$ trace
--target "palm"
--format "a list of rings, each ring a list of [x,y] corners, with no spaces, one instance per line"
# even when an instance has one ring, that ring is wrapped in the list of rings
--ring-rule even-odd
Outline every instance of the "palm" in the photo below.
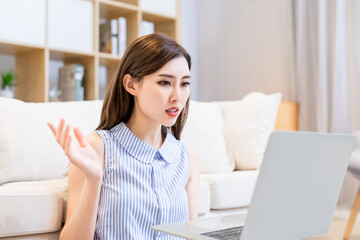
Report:
[[[71,147],[67,155],[69,158],[70,162],[79,168],[86,176],[90,176],[95,177],[99,175],[102,168],[101,160],[98,155],[92,147],[88,144],[85,148],[79,145]]]
[[[69,134],[70,130],[70,126],[68,124],[64,130],[65,121],[62,118],[59,125],[57,129],[52,123],[48,123],[48,125],[52,131],[55,136],[57,141],[62,148],[72,164],[79,168],[87,177],[92,178],[101,178],[102,174],[102,165],[101,160],[99,156],[91,145],[86,141],[81,132],[78,128],[73,128],[74,135],[80,145],[74,146],[71,145],[72,140]]]

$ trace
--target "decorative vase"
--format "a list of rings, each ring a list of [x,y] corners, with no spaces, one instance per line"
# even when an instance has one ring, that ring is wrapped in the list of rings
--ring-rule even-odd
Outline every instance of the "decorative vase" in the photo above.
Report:
[[[10,87],[6,86],[5,87],[5,88],[0,90],[0,96],[3,97],[8,98],[12,98],[13,100],[14,96],[14,93],[12,89]]]

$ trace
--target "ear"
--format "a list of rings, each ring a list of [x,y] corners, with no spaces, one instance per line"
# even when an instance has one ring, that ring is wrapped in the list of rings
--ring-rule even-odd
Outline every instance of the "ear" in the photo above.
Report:
[[[137,86],[138,86],[137,82],[134,81],[130,74],[126,74],[123,78],[123,85],[127,92],[128,92],[134,96],[138,95],[137,94]]]

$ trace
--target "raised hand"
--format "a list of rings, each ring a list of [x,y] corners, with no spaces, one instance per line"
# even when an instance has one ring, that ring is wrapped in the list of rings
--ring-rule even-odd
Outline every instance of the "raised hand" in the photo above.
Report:
[[[70,134],[71,129],[70,125],[66,125],[64,130],[65,123],[65,119],[61,119],[59,124],[57,128],[51,123],[47,123],[54,135],[57,141],[62,148],[72,164],[79,168],[85,175],[89,180],[101,180],[103,171],[102,162],[100,157],[93,148],[86,140],[83,136],[79,128],[74,127],[73,132],[75,137],[80,145],[75,146],[71,144],[72,142],[72,138]]]

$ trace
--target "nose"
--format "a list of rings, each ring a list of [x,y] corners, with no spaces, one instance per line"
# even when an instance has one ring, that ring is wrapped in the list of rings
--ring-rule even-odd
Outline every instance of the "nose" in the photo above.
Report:
[[[181,100],[181,97],[180,88],[177,86],[176,85],[173,89],[172,94],[171,92],[170,102],[177,102]]]

